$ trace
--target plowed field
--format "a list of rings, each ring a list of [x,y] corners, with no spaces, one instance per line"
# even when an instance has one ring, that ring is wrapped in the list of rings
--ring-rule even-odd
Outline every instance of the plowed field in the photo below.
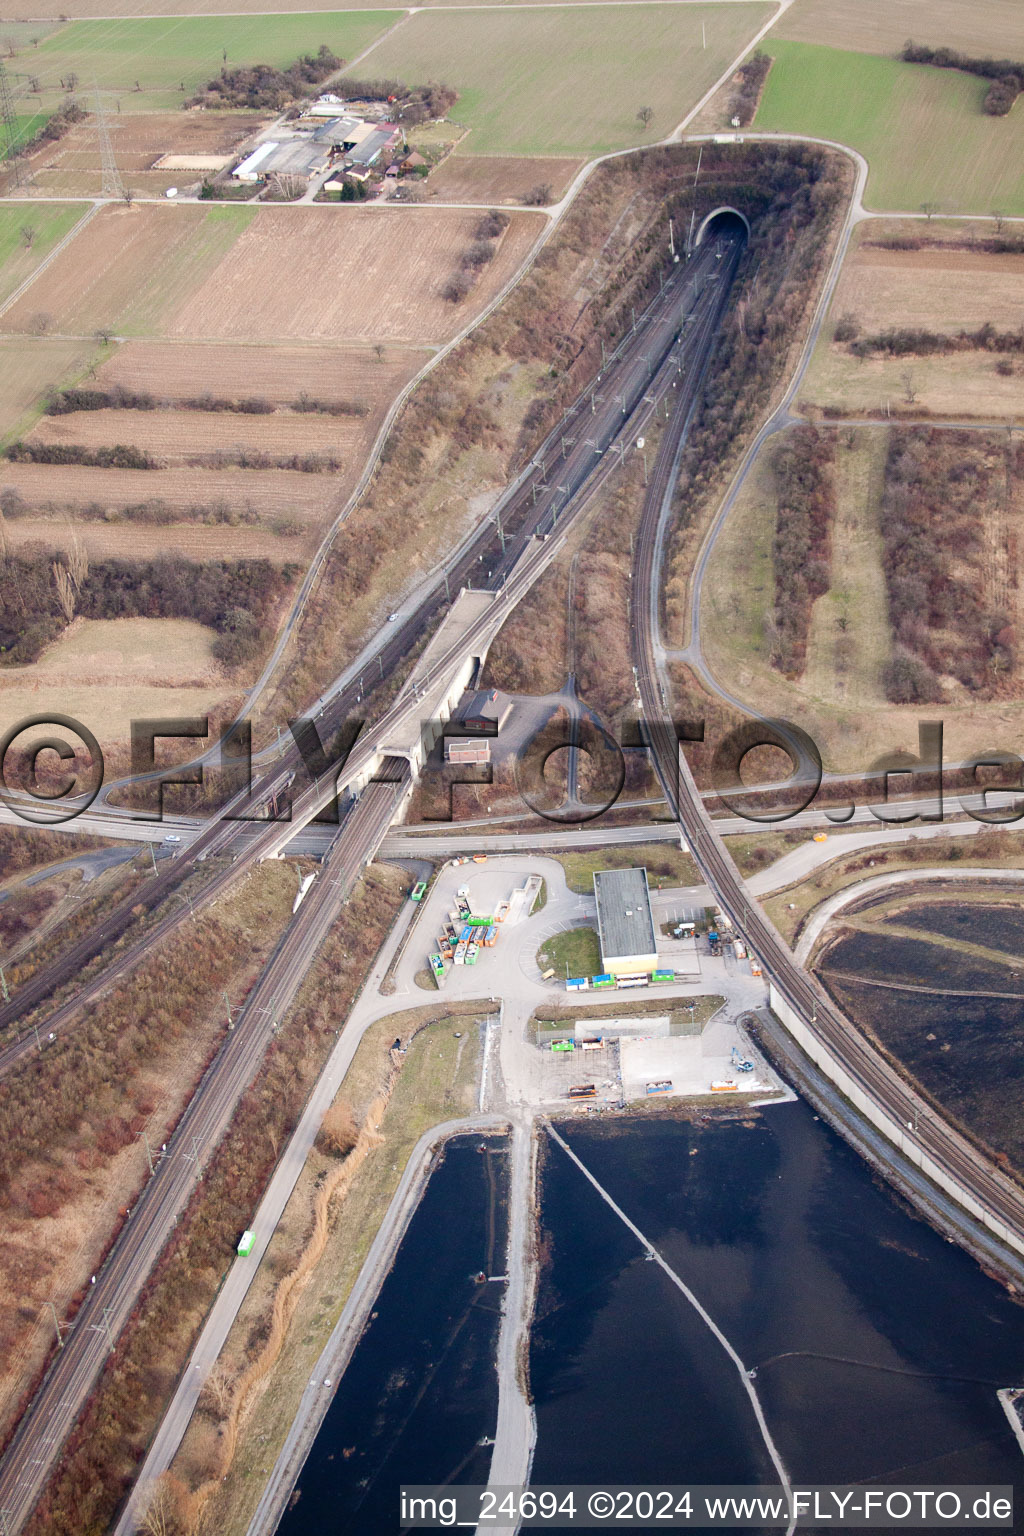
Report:
[[[533,158],[473,155],[453,153],[429,177],[426,184],[429,192],[441,201],[476,203],[521,203],[525,195],[538,186],[550,186],[553,201],[560,199],[574,175],[584,162],[580,159],[550,156]]]
[[[0,328],[14,333],[35,330],[42,314],[50,332],[91,335],[105,327],[122,336],[164,335],[178,338],[407,343],[444,341],[456,333],[485,305],[523,262],[543,224],[539,214],[516,213],[468,298],[453,306],[441,293],[473,238],[479,215],[445,210],[331,207],[288,208],[192,205],[105,207],[2,318]]]
[[[277,470],[237,470],[175,469],[153,471],[102,469],[6,462],[0,471],[3,485],[18,490],[31,507],[57,510],[80,508],[94,503],[111,510],[159,498],[187,518],[190,506],[223,503],[241,513],[249,509],[269,523],[284,516],[301,522],[319,522],[334,490],[336,476]]]
[[[49,330],[67,334],[90,335],[105,327],[121,334],[150,334],[160,330],[162,317],[178,308],[226,254],[256,214],[246,207],[192,205],[177,206],[137,205],[131,208],[108,206],[92,219],[1,319],[4,331],[23,332],[37,329],[37,317],[46,316]]]
[[[159,398],[184,399],[205,391],[222,398],[237,399],[254,393],[280,405],[295,401],[303,391],[315,398],[331,402],[365,402],[374,415],[387,405],[427,358],[425,351],[390,347],[379,360],[370,347],[353,348],[306,346],[261,347],[257,345],[191,345],[152,341],[132,341],[119,348],[99,371],[97,382],[103,389],[115,386],[148,391]]]
[[[142,561],[160,556],[178,554],[190,560],[267,558],[277,563],[309,557],[319,541],[310,530],[290,539],[259,527],[177,523],[164,526],[123,523],[111,524],[81,520],[75,524],[77,538],[93,559],[116,558]],[[67,548],[68,523],[61,517],[43,518],[33,517],[5,523],[8,545],[14,549],[27,543],[40,543],[54,549]]]
[[[226,257],[194,289],[166,326],[166,334],[177,337],[323,339],[376,342],[444,341],[459,331],[494,295],[522,262],[543,226],[539,215],[517,214],[502,237],[494,260],[484,270],[468,298],[455,306],[442,297],[443,286],[458,268],[461,254],[472,241],[477,214],[427,209],[308,208],[262,209]]]
[[[283,412],[262,416],[233,413],[170,410],[148,411],[100,411],[42,417],[28,440],[50,444],[74,444],[92,448],[124,443],[148,452],[169,466],[200,454],[238,450],[261,451],[272,457],[314,453],[333,456],[349,467],[366,435],[362,419]],[[79,472],[87,478],[93,471],[86,469]]]
[[[173,185],[184,186],[199,180],[198,172],[152,170],[155,161],[164,154],[192,155],[203,154],[230,156],[267,119],[251,113],[179,113],[113,114],[108,119],[115,161],[126,184],[136,192],[154,196]],[[38,183],[49,191],[100,192],[102,181],[100,146],[93,117],[77,125],[61,140],[44,145],[30,161]]]

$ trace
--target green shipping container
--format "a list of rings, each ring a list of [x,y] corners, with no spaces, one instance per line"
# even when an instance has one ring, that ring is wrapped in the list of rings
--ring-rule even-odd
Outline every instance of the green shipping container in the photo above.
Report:
[[[238,1245],[237,1252],[239,1256],[247,1256],[251,1253],[255,1239],[255,1233],[251,1230],[246,1230],[242,1235],[242,1237]]]
[[[572,1052],[574,1049],[574,1042],[570,1041],[556,1041],[551,1043],[551,1050],[561,1052]]]

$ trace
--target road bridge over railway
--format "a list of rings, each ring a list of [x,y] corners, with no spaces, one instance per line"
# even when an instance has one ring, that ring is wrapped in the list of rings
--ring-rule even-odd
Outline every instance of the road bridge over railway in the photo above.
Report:
[[[0,1029],[48,998],[125,931],[140,911],[163,906],[184,874],[208,857],[219,856],[223,865],[191,902],[196,915],[253,860],[273,856],[335,800],[339,786],[365,785],[337,835],[322,878],[304,902],[246,1005],[246,1026],[237,1025],[211,1064],[178,1129],[190,1140],[200,1120],[209,1146],[215,1145],[265,1048],[275,1019],[281,1017],[340,903],[365,863],[374,856],[411,785],[424,713],[442,709],[515,607],[559,552],[567,527],[668,393],[692,402],[715,338],[727,286],[721,279],[726,243],[715,241],[661,279],[660,291],[619,342],[594,383],[581,394],[462,554],[380,651],[382,676],[434,632],[451,588],[485,583],[490,600],[459,604],[450,630],[444,626],[381,718],[361,734],[337,771],[321,745],[357,714],[363,692],[348,686],[323,705],[316,722],[322,750],[308,787],[296,795],[293,785],[304,760],[298,744],[285,752],[255,790],[237,795],[182,853],[54,964],[41,969],[0,1012]],[[23,1526],[105,1363],[108,1348],[133,1310],[189,1191],[199,1168],[181,1150],[159,1165],[19,1425],[0,1465],[0,1502],[9,1536]],[[183,918],[164,911],[146,934],[45,1018],[48,1033],[74,1022],[86,1003],[130,969]],[[245,808],[290,796],[290,820],[256,827],[237,818]],[[0,1050],[0,1074],[35,1049],[31,1032]]]

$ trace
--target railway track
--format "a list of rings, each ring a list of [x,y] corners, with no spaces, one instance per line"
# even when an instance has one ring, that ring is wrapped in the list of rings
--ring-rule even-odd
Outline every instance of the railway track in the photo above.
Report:
[[[534,571],[548,553],[530,548],[536,534],[555,531],[584,492],[593,488],[622,432],[643,411],[645,394],[655,398],[688,350],[689,336],[676,340],[686,304],[699,308],[696,292],[716,259],[711,248],[674,273],[612,354],[598,379],[579,397],[453,564],[442,572],[415,612],[394,628],[379,651],[381,676],[395,670],[442,617],[450,593],[470,584],[501,589],[514,582],[514,591],[536,578]],[[191,906],[163,914],[154,926],[36,1023],[48,1033],[64,1030],[86,1003],[92,1002],[133,969],[155,943],[171,934],[192,911],[197,914],[223,894],[245,869],[266,856],[279,831],[278,823],[244,822],[232,818],[285,794],[305,772],[300,750],[293,742],[275,765],[248,790],[234,795],[189,846],[64,952],[21,985],[10,1001],[0,1005],[0,1036],[79,978],[90,964],[125,935],[141,913],[158,909],[204,859],[230,856],[232,862],[192,896]],[[361,689],[356,681],[337,694],[314,721],[322,739],[328,740],[360,711]],[[27,1030],[0,1048],[0,1078],[39,1049],[34,1030]],[[314,784],[295,805],[325,804],[333,797],[333,784]],[[394,705],[379,724],[382,728],[398,713]]]
[[[412,771],[405,759],[386,759],[376,781],[366,786],[340,828],[324,863],[323,872],[272,955],[224,1044],[213,1060],[79,1311],[65,1345],[55,1356],[0,1462],[0,1509],[4,1514],[4,1536],[13,1536],[28,1516],[111,1351],[201,1174],[202,1155],[216,1147],[283,1014],[361,869],[380,847]],[[489,526],[466,548],[459,569],[469,574],[495,538],[503,547],[489,574],[502,614],[512,609],[546,567],[559,541],[534,538],[563,527],[615,466],[609,447],[654,408],[659,394],[677,383],[705,343],[710,314],[720,310],[706,284],[717,262],[717,248],[711,244],[703,256],[673,275],[617,350],[592,389],[583,394],[505,501],[526,511],[525,522],[511,539]],[[159,873],[84,940],[67,956],[32,979],[0,1016],[0,1026],[46,996],[122,932],[142,899],[151,908],[168,896],[200,859],[232,853],[235,861],[213,877],[192,901],[197,914],[265,852],[279,831],[276,823],[254,833],[227,815],[241,807],[236,796],[171,869]],[[152,929],[46,1019],[47,1030],[69,1022],[85,1002],[113,983],[189,914],[163,915]],[[399,661],[439,612],[442,581],[380,653]],[[255,789],[254,801],[286,789],[301,760],[292,748]],[[334,775],[325,771],[296,801],[296,812],[307,819],[333,797]],[[349,687],[323,711],[321,730],[333,731],[347,718],[355,699]],[[0,1053],[0,1070],[8,1070],[35,1045],[30,1034]],[[400,696],[373,729],[382,738],[409,703]],[[694,324],[681,325],[687,296]],[[440,657],[436,669],[443,669],[453,658]]]
[[[407,761],[391,759],[384,766],[393,779],[369,785],[325,858],[322,871],[269,960],[215,1060],[207,1070],[112,1249],[78,1311],[64,1347],[57,1354],[28,1412],[23,1416],[0,1465],[0,1508],[5,1512],[5,1531],[16,1532],[33,1508],[62,1445],[81,1412],[174,1226],[202,1177],[202,1165],[219,1143],[283,1016],[292,1003],[308,968],[368,859],[372,857],[391,822],[411,772]]]
[[[701,379],[690,372],[687,390],[679,395],[650,477],[635,549],[632,641],[646,732],[659,777],[698,866],[716,898],[759,957],[767,979],[856,1084],[878,1106],[893,1126],[913,1128],[918,1146],[991,1218],[986,1225],[1012,1247],[1024,1254],[1024,1192],[995,1168],[984,1154],[934,1112],[869,1045],[813,976],[804,971],[746,886],[705,805],[667,715],[656,654],[659,589],[659,530],[674,487],[677,455],[697,401]],[[723,282],[720,303],[724,309],[735,262]],[[701,369],[702,374],[711,356],[709,345]]]

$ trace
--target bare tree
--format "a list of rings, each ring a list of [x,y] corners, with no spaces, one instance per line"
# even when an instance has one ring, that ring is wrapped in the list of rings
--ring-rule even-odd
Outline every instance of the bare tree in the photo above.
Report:
[[[375,344],[373,349],[376,355],[378,362],[383,362],[385,354],[385,346],[379,342]]]
[[[37,236],[37,227],[29,222],[21,226],[19,232],[22,245],[27,250],[31,251]]]
[[[101,326],[96,330],[94,334],[97,341],[104,345],[109,345],[113,337],[113,332],[111,328],[106,326]]]
[[[904,398],[907,404],[914,404],[917,399],[917,393],[915,388],[913,371],[910,369],[906,369],[901,374],[901,381],[903,385],[904,393]]]
[[[48,312],[40,311],[32,315],[29,324],[29,329],[32,334],[39,336],[45,335],[50,328],[52,321],[52,317]]]
[[[16,48],[13,38],[9,36],[5,36],[3,40],[3,47],[6,52],[8,57],[12,58],[15,56]]]
[[[921,211],[925,214],[926,220],[930,222],[931,217],[939,211],[939,203],[932,201],[926,201],[921,203]]]
[[[654,111],[652,107],[645,105],[640,108],[636,115],[637,119],[646,131],[654,115]]]
[[[73,584],[67,569],[62,563],[55,560],[50,563],[59,602],[67,623],[71,624],[75,614],[75,593]]]
[[[87,551],[77,531],[70,526],[67,549],[65,556],[67,572],[77,592],[80,592],[89,570],[89,559]]]
[[[308,182],[300,176],[292,173],[274,173],[271,182],[271,187],[274,196],[286,201],[294,201],[301,197],[308,187]]]
[[[220,1420],[226,1417],[231,1407],[233,1397],[234,1379],[222,1361],[218,1360],[209,1372],[204,1382],[199,1406],[215,1419]]]
[[[996,233],[998,234],[1002,232],[1005,215],[999,210],[993,210],[991,217],[995,223]]]

